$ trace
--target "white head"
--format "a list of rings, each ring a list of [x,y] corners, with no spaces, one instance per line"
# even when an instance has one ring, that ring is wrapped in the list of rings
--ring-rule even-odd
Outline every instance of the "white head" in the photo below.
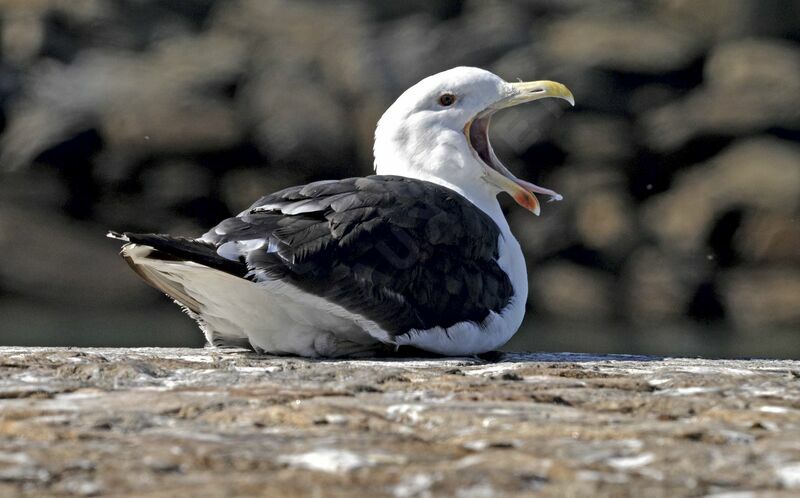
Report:
[[[434,182],[453,188],[470,197],[495,197],[501,191],[507,191],[520,204],[535,213],[539,214],[539,203],[533,193],[543,193],[560,201],[561,196],[554,192],[516,178],[497,158],[489,141],[488,132],[491,116],[500,109],[547,97],[562,98],[574,104],[572,95],[564,85],[550,81],[520,82],[509,83],[490,72],[474,67],[457,67],[428,77],[405,91],[389,108],[380,119],[376,130],[374,151],[376,173],[411,177]]]

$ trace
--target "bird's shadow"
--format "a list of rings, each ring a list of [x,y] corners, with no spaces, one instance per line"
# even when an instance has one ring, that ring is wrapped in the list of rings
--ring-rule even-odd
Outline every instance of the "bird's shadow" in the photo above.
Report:
[[[587,353],[563,352],[514,352],[493,351],[480,355],[476,356],[487,363],[520,363],[527,362],[574,363],[608,361],[637,361],[641,362],[660,361],[664,360],[663,356],[627,354],[609,354]]]
[[[477,364],[512,363],[533,363],[537,362],[554,363],[574,363],[597,362],[627,362],[634,361],[643,362],[662,361],[665,357],[661,356],[628,354],[610,354],[559,352],[517,352],[495,351],[469,356],[448,356],[437,354],[411,347],[403,347],[396,351],[381,351],[367,355],[359,355],[330,358],[310,358],[292,355],[284,355],[264,354],[245,349],[221,349],[213,348],[213,350],[220,353],[245,356],[250,360],[262,360],[266,361],[278,358],[291,358],[305,360],[311,362],[336,362],[364,360],[390,363],[424,361],[467,361]]]

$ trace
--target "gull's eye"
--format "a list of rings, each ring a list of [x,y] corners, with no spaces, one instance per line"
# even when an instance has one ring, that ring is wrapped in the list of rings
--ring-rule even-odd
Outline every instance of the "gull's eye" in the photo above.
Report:
[[[447,107],[450,106],[455,103],[456,99],[455,95],[449,93],[445,93],[439,97],[439,103],[443,106]]]

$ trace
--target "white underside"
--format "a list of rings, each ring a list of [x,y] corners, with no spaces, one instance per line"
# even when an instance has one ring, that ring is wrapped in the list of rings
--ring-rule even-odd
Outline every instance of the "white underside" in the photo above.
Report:
[[[179,287],[195,302],[183,308],[197,320],[209,343],[219,346],[240,346],[248,344],[258,351],[279,354],[293,354],[312,357],[366,354],[384,344],[407,345],[445,355],[471,355],[493,350],[504,344],[517,330],[522,320],[527,292],[526,270],[519,245],[505,229],[500,239],[500,266],[510,274],[515,293],[509,305],[499,313],[491,313],[482,323],[460,322],[446,329],[414,330],[394,338],[374,322],[321,298],[302,291],[288,284],[276,281],[252,282],[191,262],[164,261],[149,258],[150,248],[130,244],[123,247],[124,254],[143,270]],[[180,304],[185,305],[174,292],[168,292]],[[186,308],[192,307],[200,311],[194,314]],[[168,284],[160,288],[169,291]]]

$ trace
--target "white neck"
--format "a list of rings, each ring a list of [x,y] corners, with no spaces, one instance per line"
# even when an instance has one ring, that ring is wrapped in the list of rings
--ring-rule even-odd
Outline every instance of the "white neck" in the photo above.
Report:
[[[441,185],[455,191],[466,198],[494,220],[504,234],[509,234],[509,228],[497,198],[498,190],[481,178],[483,167],[470,150],[462,133],[452,132],[442,132],[437,135],[438,140],[431,143],[422,137],[407,136],[407,132],[394,134],[388,133],[379,126],[374,148],[375,160],[375,173],[381,175],[397,175],[427,181]]]

